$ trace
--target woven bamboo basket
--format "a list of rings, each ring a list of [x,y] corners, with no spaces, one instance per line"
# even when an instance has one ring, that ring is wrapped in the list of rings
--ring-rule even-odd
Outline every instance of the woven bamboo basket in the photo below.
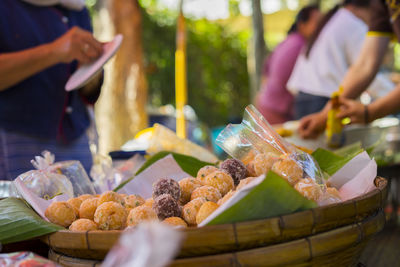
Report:
[[[375,233],[380,232],[385,223],[385,217],[381,210],[376,213],[366,218],[360,222],[355,223],[332,230],[292,241],[239,252],[208,256],[179,259],[174,260],[170,266],[173,267],[184,267],[189,266],[193,267],[234,266],[341,266],[352,266],[356,265],[363,249],[367,243]],[[83,267],[96,266],[100,267],[101,262],[97,261],[70,257],[50,250],[49,254],[49,258],[66,267]]]
[[[200,228],[188,228],[183,230],[186,237],[182,245],[178,258],[184,258],[242,251],[290,241],[324,232],[344,226],[361,222],[383,208],[387,195],[387,180],[379,177],[375,181],[376,189],[369,193],[358,198],[341,203],[312,209],[282,216],[261,220],[223,225],[208,226]],[[102,260],[110,249],[117,241],[122,231],[105,231],[71,232],[66,229],[41,238],[56,253],[76,258]]]

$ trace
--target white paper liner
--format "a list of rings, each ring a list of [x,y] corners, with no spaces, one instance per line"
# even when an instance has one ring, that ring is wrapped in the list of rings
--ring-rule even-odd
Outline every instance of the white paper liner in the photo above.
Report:
[[[170,154],[159,160],[138,175],[128,183],[124,187],[118,191],[118,193],[133,194],[137,194],[141,195],[145,199],[152,197],[152,184],[161,178],[169,178],[174,180],[179,181],[184,178],[191,177],[191,176],[182,170],[171,154]]]

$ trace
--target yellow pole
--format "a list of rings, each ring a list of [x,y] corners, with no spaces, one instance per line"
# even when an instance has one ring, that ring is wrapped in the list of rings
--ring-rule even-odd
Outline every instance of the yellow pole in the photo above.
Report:
[[[186,138],[186,125],[184,113],[184,107],[187,101],[186,71],[186,52],[185,45],[186,41],[185,30],[185,24],[184,17],[182,11],[181,11],[178,18],[177,31],[177,49],[175,55],[175,85],[176,107],[176,133],[178,137],[182,138]]]

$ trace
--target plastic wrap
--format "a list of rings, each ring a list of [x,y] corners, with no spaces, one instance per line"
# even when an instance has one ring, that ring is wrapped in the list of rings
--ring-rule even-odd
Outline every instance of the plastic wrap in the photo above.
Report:
[[[144,223],[133,229],[125,232],[121,237],[118,242],[109,253],[102,264],[102,267],[112,267],[116,266],[123,267],[128,267],[132,266],[139,267],[148,267],[146,266],[158,267],[167,266],[169,262],[173,259],[179,250],[183,234],[169,225],[157,222],[152,222],[150,223]]]
[[[0,254],[0,266],[21,267],[35,266],[36,267],[58,267],[59,265],[49,260],[39,256],[31,252],[17,252],[13,253],[5,254]]]
[[[129,178],[133,176],[136,172],[145,162],[145,158],[138,154],[137,154],[117,166],[113,166],[113,163],[111,157],[98,155],[96,156],[95,163],[92,167],[90,174],[94,181],[93,183],[96,191],[99,193],[107,191],[112,190],[125,181]]]
[[[75,160],[71,160],[69,161],[65,161],[57,162],[49,166],[48,170],[53,173],[59,173],[67,177],[72,184],[73,188],[74,196],[79,196],[85,194],[96,194],[94,187],[85,170],[80,162]]]
[[[296,148],[287,142],[280,136],[276,132],[260,113],[256,109],[253,105],[246,107],[242,123],[238,125],[229,125],[221,132],[216,141],[218,145],[234,158],[241,160],[247,167],[249,172],[258,176],[272,169],[280,175],[285,178],[294,186],[300,179],[310,178],[324,190],[326,189],[322,172],[312,156]]]
[[[36,156],[34,160],[31,161],[32,165],[38,170],[32,170],[22,174],[16,178],[23,182],[30,191],[40,198],[49,199],[61,194],[64,194],[71,198],[74,196],[74,192],[73,187],[71,182],[65,175],[58,173],[52,172],[49,168],[54,162],[54,155],[47,151],[43,151],[42,156]]]

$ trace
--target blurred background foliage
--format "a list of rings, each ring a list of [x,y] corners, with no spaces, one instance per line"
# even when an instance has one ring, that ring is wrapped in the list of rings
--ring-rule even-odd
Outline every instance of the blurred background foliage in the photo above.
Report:
[[[249,77],[247,69],[247,56],[249,43],[251,36],[251,14],[244,15],[240,12],[239,5],[241,1],[251,1],[249,0],[229,0],[229,17],[212,21],[191,17],[185,14],[187,29],[187,68],[188,104],[193,107],[200,121],[211,127],[224,125],[241,117],[244,107],[252,102],[250,98]],[[175,103],[175,64],[174,59],[175,47],[177,10],[169,9],[162,5],[156,0],[139,0],[142,10],[142,31],[144,55],[148,85],[148,104],[154,107]],[[310,0],[282,0],[278,11],[264,15],[264,25],[267,50],[270,51],[285,38],[286,32],[292,23],[298,9],[303,5],[317,2]],[[86,0],[88,6],[92,15],[96,16],[98,0]],[[333,6],[338,0],[319,1],[324,10]],[[293,2],[297,2],[294,9]]]

